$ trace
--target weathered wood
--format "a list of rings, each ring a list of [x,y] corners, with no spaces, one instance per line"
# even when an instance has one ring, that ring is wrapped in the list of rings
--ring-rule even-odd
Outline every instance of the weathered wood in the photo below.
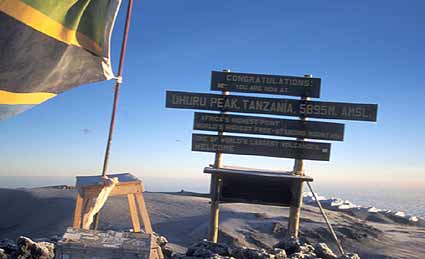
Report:
[[[108,230],[104,231],[85,230],[72,228],[68,228],[60,241],[55,246],[55,258],[62,259],[83,259],[115,258],[136,259],[162,259],[164,258],[160,248],[156,241],[156,237],[152,234],[128,232],[120,232]]]
[[[274,98],[265,98],[245,96],[240,96],[230,95],[226,96],[215,94],[209,94],[188,92],[172,91],[167,91],[166,96],[166,107],[172,108],[209,110],[235,112],[295,116],[306,116],[314,118],[350,120],[369,121],[376,121],[377,117],[377,104],[367,104],[347,103],[331,102],[305,101],[292,99]]]
[[[135,232],[140,232],[141,230],[139,217],[140,215],[146,233],[153,233],[153,232],[149,216],[142,193],[144,189],[142,182],[133,176],[126,174],[122,174],[123,182],[118,183],[111,192],[109,196],[113,196],[126,195],[129,205],[130,218]],[[95,185],[92,183],[97,183],[96,179],[91,179],[91,177],[80,177],[80,184],[78,188],[79,195],[76,200],[76,214],[77,212],[77,208],[81,206],[82,213],[83,212],[87,211],[88,207],[97,196],[104,186],[100,185]],[[76,219],[74,214],[74,228],[81,228],[81,219]]]
[[[254,93],[271,94],[281,95],[300,96],[320,97],[320,92],[321,78],[310,78],[290,76],[257,74],[246,73],[224,72],[212,71],[211,78],[211,90]]]
[[[134,194],[127,194],[128,201],[130,214],[131,219],[134,233],[135,232],[139,232],[141,231],[139,219],[136,207],[136,203],[135,199]]]
[[[208,239],[214,243],[218,243],[219,219],[219,205],[220,201],[218,199],[221,187],[221,179],[216,177],[212,176],[210,182],[211,207],[210,216],[210,222],[208,235]],[[221,168],[223,163],[223,154],[217,149],[215,155],[214,168]],[[222,138],[224,134],[223,131],[218,131],[217,137],[220,139]],[[222,91],[222,96],[228,96],[230,93],[227,91]],[[221,110],[220,115],[224,115],[227,113]],[[230,72],[230,70],[223,70],[226,72]]]
[[[210,221],[208,233],[208,240],[214,243],[218,243],[219,221],[219,207],[220,201],[219,199],[221,190],[221,186],[222,182],[220,178],[212,174],[211,179],[211,200],[210,217]]]
[[[142,183],[139,181],[135,181],[137,182],[132,182],[118,183],[115,187],[111,192],[109,196],[111,197],[114,196],[118,196],[125,195],[129,193],[141,193],[142,191],[140,183]],[[96,196],[103,187],[100,185],[95,185],[91,186],[88,186],[83,189],[84,195],[85,196]]]
[[[153,229],[152,228],[150,219],[146,206],[145,201],[142,195],[142,193],[138,193],[136,194],[135,194],[138,205],[139,213],[142,219],[143,225],[144,225],[144,229],[146,233],[153,233]]]
[[[81,226],[82,215],[83,207],[83,199],[80,194],[81,193],[77,192],[76,199],[76,201],[74,213],[73,227],[76,228],[80,228]]]
[[[221,136],[202,134],[192,134],[192,151],[211,152],[220,152],[230,154],[263,156],[278,157],[304,159],[324,161],[329,161],[330,157],[330,150],[331,146],[329,143],[313,142],[305,142],[289,140],[268,139],[262,138],[241,137],[237,136]]]
[[[224,115],[213,113],[203,113],[195,112],[194,121],[194,130],[215,131],[221,131],[235,133],[252,134],[278,136],[295,137],[299,137],[313,139],[329,140],[342,141],[344,137],[344,124],[314,121],[305,121],[273,118],[252,116],[232,115],[228,114]]]
[[[302,202],[303,204],[302,195],[303,182],[298,183],[299,193],[299,202],[290,206],[289,214],[288,229],[288,233],[287,231],[288,238],[294,237],[298,240],[299,228],[299,223],[300,221]],[[293,175],[304,176],[304,161],[301,159],[296,159],[294,162]],[[305,116],[300,116],[300,121],[305,122],[309,119]],[[307,101],[310,99],[307,97],[301,97],[301,101]],[[304,142],[304,138],[300,137],[302,138],[297,138],[298,141]],[[306,77],[311,77],[311,75],[306,75]]]
[[[216,169],[214,168],[208,167],[204,169],[204,173],[210,173],[213,177],[222,179],[221,180],[220,192],[216,194],[220,203],[247,203],[268,205],[283,206],[287,207],[291,206],[295,206],[299,205],[300,195],[299,183],[303,181],[312,181],[313,179],[309,177],[296,176],[289,173],[278,173],[267,171],[254,171],[247,169],[242,170],[223,168]]]

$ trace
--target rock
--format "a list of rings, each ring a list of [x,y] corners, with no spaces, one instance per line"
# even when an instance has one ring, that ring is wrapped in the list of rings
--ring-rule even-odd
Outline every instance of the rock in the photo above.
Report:
[[[201,257],[205,258],[207,257],[211,257],[215,254],[214,253],[206,248],[202,247],[199,248],[195,250],[194,251],[192,255],[193,256],[197,257]]]
[[[186,256],[185,254],[179,253],[173,253],[171,257],[169,258],[174,259],[200,259],[196,257]]]
[[[312,245],[305,243],[304,244],[300,246],[300,252],[303,252],[305,254],[309,254],[314,252],[315,250],[315,249]]]
[[[15,253],[17,251],[17,247],[14,241],[13,241],[9,239],[5,239],[0,241],[0,249],[3,249],[5,253],[10,255],[11,254]]]
[[[290,258],[291,259],[321,259],[323,258],[317,257],[318,256],[314,253],[308,253],[299,252],[292,254]]]
[[[157,233],[154,233],[154,235],[156,239],[157,244],[159,245],[165,258],[171,258],[173,253],[176,252],[167,244],[169,243],[166,237],[158,235]]]
[[[7,259],[10,257],[6,254],[5,250],[4,250],[0,248],[0,259]]]
[[[287,255],[285,250],[283,249],[278,248],[274,248],[273,253],[275,255],[275,259],[283,259],[287,258]]]
[[[216,243],[211,242],[205,239],[189,247],[186,253],[187,256],[194,256],[195,252],[196,254],[200,253],[199,254],[205,253],[205,249],[211,252],[211,255],[216,254],[222,256],[229,256],[231,252],[230,247],[224,244]],[[196,251],[199,250],[201,251]]]
[[[273,247],[283,249],[286,251],[287,255],[291,255],[294,253],[300,252],[300,243],[296,238],[292,238],[291,236],[291,238],[281,241]]]
[[[342,256],[338,257],[338,259],[360,259],[359,255],[354,253],[348,253]]]
[[[46,242],[34,242],[30,239],[22,236],[18,238],[17,243],[17,258],[20,259],[53,259],[54,257],[54,246],[52,243]]]
[[[276,255],[270,254],[265,250],[263,249],[253,249],[244,247],[242,248],[236,248],[232,250],[232,257],[234,257],[238,259],[274,259]]]
[[[169,258],[172,259],[198,259],[202,258],[209,259],[234,259],[236,258],[225,256],[221,256],[217,254],[214,254],[210,256],[204,257],[187,256],[187,255],[179,253],[175,253]]]
[[[316,255],[324,259],[337,259],[337,257],[329,247],[324,243],[319,243],[314,247]]]
[[[168,244],[168,240],[163,236],[157,235],[155,233],[157,244],[161,247],[163,247]]]
[[[285,227],[282,223],[278,222],[274,222],[272,228],[272,233],[282,233],[286,231]]]

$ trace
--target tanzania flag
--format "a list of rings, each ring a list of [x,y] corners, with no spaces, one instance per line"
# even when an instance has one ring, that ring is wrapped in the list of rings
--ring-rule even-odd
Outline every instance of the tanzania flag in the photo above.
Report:
[[[45,101],[64,91],[79,85],[113,78],[113,74],[110,61],[110,39],[111,33],[121,0],[0,0],[0,119],[10,117]]]

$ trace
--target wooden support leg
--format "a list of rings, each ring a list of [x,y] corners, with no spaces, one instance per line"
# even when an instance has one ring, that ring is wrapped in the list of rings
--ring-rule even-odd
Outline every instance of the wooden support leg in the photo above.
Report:
[[[145,201],[142,195],[142,193],[137,193],[136,196],[137,201],[139,210],[140,217],[141,216],[144,227],[145,233],[151,234],[153,232],[150,220],[146,206]]]
[[[80,194],[81,193],[77,192],[76,201],[76,203],[74,213],[73,227],[79,229],[81,226],[82,213],[83,205],[83,199]]]
[[[140,224],[137,212],[135,199],[134,194],[127,194],[128,201],[129,205],[130,214],[134,232],[139,232],[141,231]]]
[[[211,183],[211,203],[210,218],[210,222],[208,236],[208,240],[214,243],[217,243],[218,239],[219,223],[219,200],[221,189],[221,179],[215,176],[212,176]]]
[[[300,182],[297,190],[297,194],[299,197],[299,202],[298,206],[291,206],[289,212],[289,218],[288,227],[287,238],[294,238],[298,239],[299,235],[299,226],[301,214],[301,208],[303,203],[302,190],[302,182]]]

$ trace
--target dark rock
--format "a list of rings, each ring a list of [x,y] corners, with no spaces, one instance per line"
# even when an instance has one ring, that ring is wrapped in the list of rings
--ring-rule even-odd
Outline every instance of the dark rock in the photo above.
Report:
[[[185,256],[187,255],[180,253],[175,253],[169,258],[174,259],[200,259],[197,257]]]
[[[236,248],[232,250],[232,257],[234,257],[238,259],[274,259],[276,255],[270,254],[265,250],[263,249],[254,249],[248,248],[242,247],[244,248]]]
[[[315,245],[314,250],[315,248],[315,253],[320,257],[324,259],[337,259],[337,257],[329,247],[324,243],[319,243]]]
[[[292,255],[294,253],[300,252],[300,242],[295,238],[291,238],[293,237],[289,238],[279,242],[279,243],[274,246],[276,248],[280,248],[285,250],[288,255]]]
[[[205,239],[189,247],[186,253],[187,256],[194,256],[195,253],[204,253],[204,249],[211,251],[211,255],[216,254],[222,256],[229,256],[231,252],[230,247],[224,244],[216,243],[211,242]],[[198,252],[197,251],[197,250],[202,250]]]
[[[272,228],[272,233],[279,233],[286,232],[286,228],[285,227],[282,223],[278,222],[274,222]]]
[[[342,256],[338,257],[338,259],[360,259],[359,255],[354,253],[348,253]]]
[[[4,250],[6,254],[11,254],[16,252],[17,251],[17,247],[14,241],[13,241],[9,239],[5,239],[0,241],[0,249],[2,249]]]
[[[299,252],[292,254],[290,258],[291,259],[318,259],[318,257],[313,253],[307,253],[307,254],[302,252]]]
[[[62,239],[62,237],[57,235],[52,236],[50,238],[50,242],[55,243],[53,244],[57,244],[58,241]]]
[[[196,257],[201,257],[205,258],[207,257],[211,257],[215,254],[214,253],[206,248],[202,247],[201,247],[197,249],[193,252],[193,254],[192,255]]]
[[[18,248],[17,251],[17,258],[20,259],[53,259],[54,257],[54,246],[52,243],[44,242],[39,242],[37,243],[32,241],[31,239],[22,236],[18,238],[17,243]]]

